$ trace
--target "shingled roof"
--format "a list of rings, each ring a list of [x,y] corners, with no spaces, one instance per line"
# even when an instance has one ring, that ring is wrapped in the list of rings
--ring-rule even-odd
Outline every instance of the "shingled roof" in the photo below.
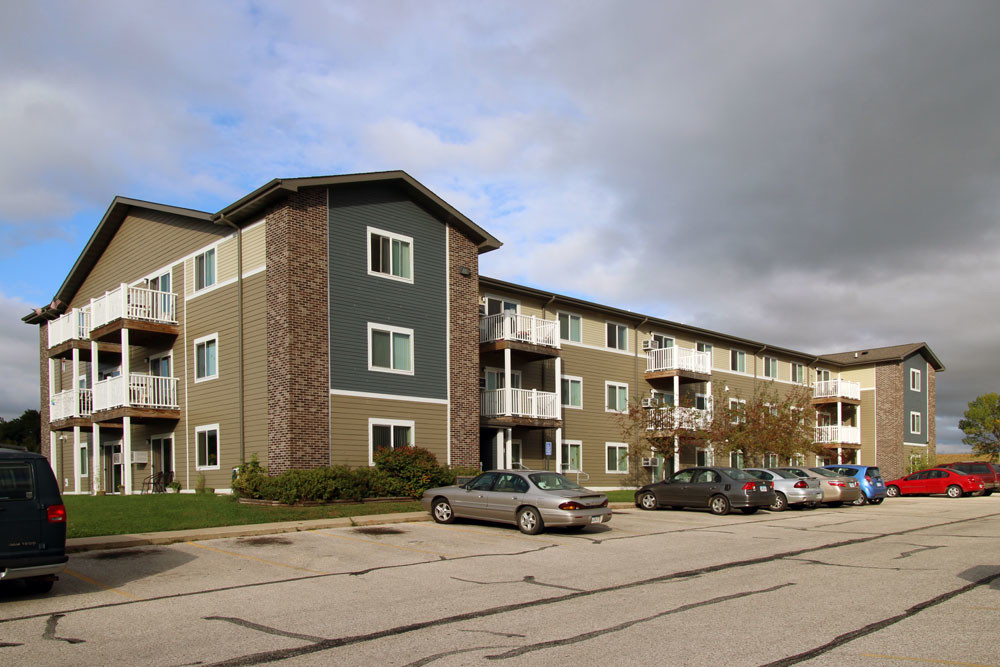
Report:
[[[849,366],[885,362],[896,362],[901,361],[915,353],[920,353],[934,368],[936,372],[944,371],[945,367],[924,342],[865,349],[824,355],[820,355],[820,360],[840,366]]]

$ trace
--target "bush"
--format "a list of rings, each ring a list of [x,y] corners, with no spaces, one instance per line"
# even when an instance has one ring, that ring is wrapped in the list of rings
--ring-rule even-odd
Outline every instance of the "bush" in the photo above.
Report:
[[[416,447],[405,447],[396,449],[384,449],[375,453],[374,462],[379,473],[378,482],[386,486],[383,490],[387,495],[420,497],[426,489],[442,485],[447,477],[447,471],[439,465],[435,456],[427,449]]]

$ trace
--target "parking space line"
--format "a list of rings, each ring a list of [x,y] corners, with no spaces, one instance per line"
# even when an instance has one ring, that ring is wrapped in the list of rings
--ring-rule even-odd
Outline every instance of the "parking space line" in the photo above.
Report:
[[[375,545],[436,556],[440,558],[456,558],[460,556],[452,554],[444,554],[437,552],[404,546],[385,543],[379,541],[321,532],[317,530],[309,530],[308,532],[327,537]]]
[[[131,595],[121,590],[104,584],[88,576],[67,568],[62,571],[63,572],[84,582],[92,585],[103,590],[115,593],[130,600],[141,600],[141,598]]]
[[[930,664],[935,664],[950,665],[962,667],[1000,667],[1000,665],[995,664],[979,663],[938,659],[932,659],[880,654],[862,653],[862,657],[918,662]]]
[[[186,544],[202,549],[247,560],[294,570],[306,572],[313,574],[329,574],[329,573],[286,564],[246,555],[235,552],[208,546],[189,541]]]

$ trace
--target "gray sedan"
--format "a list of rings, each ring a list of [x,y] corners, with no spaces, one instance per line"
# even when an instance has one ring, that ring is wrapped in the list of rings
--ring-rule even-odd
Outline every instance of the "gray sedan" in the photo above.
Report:
[[[861,488],[853,477],[844,477],[824,468],[780,467],[772,470],[789,472],[803,479],[813,478],[819,480],[823,493],[823,504],[833,507],[839,507],[846,502],[853,502],[858,499],[861,493]]]
[[[774,482],[775,502],[767,508],[773,511],[784,511],[789,505],[802,504],[813,507],[818,506],[823,498],[823,491],[820,485],[820,480],[815,478],[802,478],[790,472],[781,470],[771,470],[760,468],[745,468],[745,472],[761,479]]]
[[[539,534],[545,526],[581,528],[611,521],[611,513],[606,495],[582,487],[559,473],[529,470],[497,470],[482,473],[464,485],[434,488],[424,492],[420,502],[438,523],[451,523],[456,518],[470,518],[517,525],[524,534]]]

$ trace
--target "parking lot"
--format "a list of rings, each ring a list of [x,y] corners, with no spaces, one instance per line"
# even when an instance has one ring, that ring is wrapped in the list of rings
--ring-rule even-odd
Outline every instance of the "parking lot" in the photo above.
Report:
[[[612,523],[578,532],[550,531],[534,537],[513,528],[473,522],[440,525],[429,522],[324,530],[75,554],[51,595],[31,598],[12,583],[0,587],[0,662],[13,665],[198,664],[383,664],[387,665],[550,664],[789,665],[793,664],[886,665],[1000,665],[1000,496],[973,498],[897,498],[880,505],[718,517],[703,511],[616,510]]]

